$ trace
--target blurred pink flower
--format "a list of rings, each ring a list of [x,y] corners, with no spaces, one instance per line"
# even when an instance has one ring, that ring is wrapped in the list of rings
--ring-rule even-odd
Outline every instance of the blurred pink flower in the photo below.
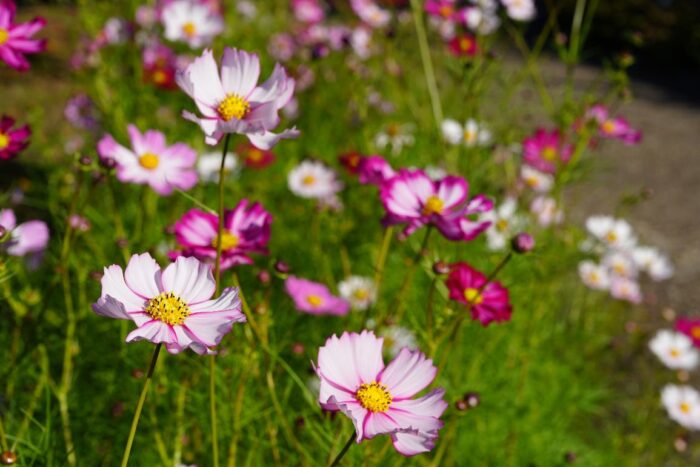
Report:
[[[476,56],[479,50],[476,37],[468,33],[463,33],[455,37],[448,42],[449,50],[453,55],[461,57],[468,57],[468,58]]]
[[[149,184],[153,190],[162,195],[170,195],[175,188],[183,190],[190,190],[197,182],[197,173],[194,167],[196,163],[197,153],[184,143],[178,143],[167,147],[164,134],[155,130],[149,130],[142,134],[135,125],[129,125],[127,129],[130,137],[131,150],[117,143],[111,135],[105,135],[98,143],[98,152],[101,158],[111,158],[116,162],[117,166],[116,176],[120,181],[138,184]]]
[[[32,39],[32,36],[45,26],[46,20],[42,18],[37,18],[25,23],[15,23],[16,6],[14,0],[0,0],[0,59],[13,68],[19,71],[25,71],[29,69],[30,65],[24,55],[36,53],[43,51],[46,46],[46,40]]]
[[[325,16],[324,10],[318,0],[291,0],[292,9],[295,17],[298,21],[306,23],[318,23],[324,20]]]
[[[377,155],[372,155],[363,158],[359,163],[358,174],[359,182],[363,184],[372,184],[377,186],[381,186],[385,182],[394,176],[396,173],[389,163],[383,158]]]
[[[512,308],[510,303],[508,290],[498,281],[491,281],[487,283],[487,277],[482,273],[463,261],[451,265],[451,270],[446,282],[449,292],[450,299],[454,300],[468,307],[473,320],[479,320],[485,327],[492,322],[503,322],[511,320]]]
[[[341,298],[334,296],[325,285],[315,282],[293,276],[289,276],[285,281],[285,289],[287,293],[293,300],[297,309],[310,314],[346,315],[350,308],[350,303]]]
[[[163,270],[148,253],[132,255],[125,271],[118,265],[105,266],[102,281],[102,295],[92,307],[98,315],[119,319],[132,320],[138,327],[126,336],[126,342],[145,340],[155,343],[164,343],[169,353],[176,354],[188,348],[199,354],[216,353],[209,348],[218,345],[225,334],[229,333],[233,324],[247,321],[242,312],[237,289],[227,287],[217,299],[211,299],[216,287],[210,267],[193,258],[179,258]]]
[[[390,434],[395,449],[404,456],[411,456],[432,450],[443,422],[439,418],[448,405],[443,398],[445,390],[438,388],[421,397],[413,398],[434,380],[437,370],[432,361],[418,350],[403,348],[389,364],[385,366],[382,357],[383,338],[377,338],[372,331],[364,331],[360,334],[344,332],[339,339],[335,334],[328,338],[324,346],[319,349],[316,370],[320,379],[319,402],[325,410],[341,411],[350,418],[355,426],[357,443],[382,434]]]
[[[29,138],[31,134],[30,126],[26,125],[16,128],[12,128],[15,124],[15,120],[11,117],[4,115],[0,118],[0,160],[9,160],[15,157],[29,145]]]
[[[4,228],[9,234],[9,239],[0,244],[0,248],[4,250],[11,256],[25,256],[31,254],[40,254],[45,250],[49,240],[49,230],[47,225],[43,221],[33,220],[17,225],[14,212],[10,209],[2,209],[0,212],[0,226]]]
[[[603,138],[614,139],[618,139],[629,145],[638,144],[641,140],[642,136],[640,131],[636,130],[622,117],[610,117],[609,110],[606,106],[598,104],[591,107],[586,113],[587,118],[598,123],[599,127],[599,136]]]
[[[675,329],[680,332],[692,339],[694,346],[700,348],[700,318],[678,318],[675,324]]]
[[[206,136],[205,141],[209,144],[217,144],[226,133],[245,134],[254,146],[264,150],[271,149],[280,139],[297,137],[299,133],[294,127],[277,134],[271,132],[279,123],[278,111],[284,107],[292,97],[295,83],[293,79],[288,77],[283,67],[277,63],[270,78],[260,86],[257,85],[260,72],[259,56],[227,47],[224,50],[220,73],[211,50],[206,50],[187,67],[184,72],[177,74],[177,83],[194,101],[203,117],[199,117],[187,111],[183,112],[184,118],[199,124]]]
[[[571,145],[566,143],[558,130],[548,131],[539,127],[534,134],[523,141],[523,152],[524,162],[528,165],[542,172],[548,173],[552,174],[556,172],[560,165],[566,164],[571,157],[573,150]]]

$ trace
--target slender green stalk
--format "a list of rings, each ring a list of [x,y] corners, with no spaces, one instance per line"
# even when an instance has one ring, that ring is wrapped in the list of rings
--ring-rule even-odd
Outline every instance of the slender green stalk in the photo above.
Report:
[[[139,398],[132,422],[130,432],[122,459],[121,467],[126,467],[128,463],[139,420],[145,400],[152,378],[162,344],[163,343],[158,343],[154,350],[143,387]]]
[[[8,447],[6,437],[3,420],[1,416],[0,417],[0,444],[2,447],[3,451],[8,451]]]
[[[573,89],[573,83],[575,67],[579,61],[581,44],[581,27],[587,0],[577,0],[571,28],[570,41],[570,46],[567,59],[566,74],[566,92],[567,100],[572,99]]]
[[[422,16],[422,6],[420,0],[411,0],[411,5],[416,32],[419,44],[420,54],[426,81],[430,97],[433,114],[438,132],[440,131],[440,127],[443,120],[443,115],[436,79],[430,55],[429,46]]]
[[[346,443],[340,452],[333,461],[330,465],[330,467],[334,467],[338,465],[349,449],[352,445],[354,441],[356,436],[354,431],[352,431]]]
[[[434,322],[433,305],[438,276],[436,275],[431,282],[428,294],[428,300],[426,314],[426,328],[428,345],[430,349],[431,354],[435,353],[434,352],[433,333]]]
[[[381,283],[382,282],[384,269],[389,249],[393,235],[393,226],[390,226],[385,229],[381,247],[377,260],[375,269],[374,284],[377,295],[379,294]]]
[[[409,266],[409,268],[405,275],[397,295],[392,303],[390,310],[394,311],[396,315],[396,320],[399,321],[403,315],[404,308],[403,307],[403,299],[408,290],[408,288],[412,281],[416,269],[420,261],[421,257],[425,254],[431,233],[433,229],[433,226],[428,226],[420,247]]]

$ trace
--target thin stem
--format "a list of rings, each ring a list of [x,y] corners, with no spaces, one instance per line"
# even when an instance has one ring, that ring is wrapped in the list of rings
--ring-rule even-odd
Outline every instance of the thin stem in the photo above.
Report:
[[[6,437],[6,435],[2,418],[0,415],[0,441],[3,451],[8,451],[8,447]]]
[[[566,74],[566,91],[567,99],[572,98],[574,72],[576,64],[578,63],[580,54],[580,35],[582,22],[586,4],[586,0],[577,0],[571,28],[570,45],[567,61]]]
[[[433,305],[434,297],[438,278],[437,274],[431,282],[428,294],[428,300],[426,314],[426,328],[428,344],[431,350],[431,355],[433,352],[433,328],[434,324],[433,311]]]
[[[435,76],[430,55],[429,46],[423,20],[421,2],[418,0],[411,0],[411,6],[413,13],[413,18],[416,30],[424,73],[431,101],[433,114],[438,131],[440,131],[440,127],[443,120],[443,114]]]
[[[408,290],[408,286],[411,284],[416,268],[420,261],[421,257],[425,254],[430,236],[433,229],[433,226],[428,226],[420,247],[413,259],[404,278],[398,293],[392,304],[391,308],[395,310],[396,316],[396,321],[400,321],[403,314],[403,309],[402,305],[404,296]]]
[[[355,431],[352,431],[346,443],[340,452],[333,461],[330,465],[330,467],[334,467],[338,465],[353,443],[355,439]]]
[[[218,452],[217,417],[216,394],[216,362],[215,355],[210,355],[209,376],[209,391],[210,407],[211,429],[213,456],[213,465],[216,467],[219,465]]]
[[[138,424],[147,393],[149,388],[162,344],[163,343],[158,343],[154,350],[143,387],[139,398],[132,422],[129,435],[122,460],[121,467],[127,467],[131,450],[137,429]]]
[[[230,134],[226,134],[223,147],[220,167],[219,171],[218,196],[219,200],[218,207],[217,247],[214,271],[214,275],[216,283],[216,293],[218,294],[220,287],[220,269],[222,249],[222,239],[224,223],[224,187],[225,161],[229,144]],[[215,452],[215,465],[219,465],[216,461],[217,456]]]

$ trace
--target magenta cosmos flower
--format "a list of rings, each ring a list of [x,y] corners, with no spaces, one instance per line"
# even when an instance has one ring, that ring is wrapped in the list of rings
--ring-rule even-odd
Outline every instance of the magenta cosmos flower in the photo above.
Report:
[[[563,138],[558,130],[547,131],[547,130],[540,128],[534,134],[523,141],[523,152],[524,162],[528,165],[542,172],[551,174],[556,172],[559,166],[567,163],[571,157],[574,148],[569,144],[565,143]]]
[[[676,321],[675,328],[677,331],[682,333],[691,338],[695,347],[700,347],[700,319],[696,318],[680,318]]]
[[[214,145],[220,141],[224,134],[233,133],[246,135],[253,145],[264,150],[271,149],[281,138],[295,138],[300,133],[294,128],[275,134],[270,131],[277,127],[280,120],[278,113],[292,98],[295,84],[294,80],[288,77],[282,65],[276,64],[273,72],[268,80],[258,87],[260,65],[258,55],[227,47],[224,51],[220,72],[211,50],[206,50],[180,73],[176,77],[177,83],[194,101],[203,116],[199,117],[187,111],[183,112],[183,117],[198,124],[205,134],[205,142]]]
[[[591,107],[586,114],[587,118],[593,120],[599,124],[599,136],[603,138],[614,139],[618,139],[629,145],[635,144],[640,141],[642,136],[640,132],[632,127],[627,120],[621,117],[614,117],[610,116],[609,110],[606,106],[598,104]]]
[[[447,176],[434,182],[423,170],[408,170],[404,169],[381,185],[380,190],[381,199],[387,214],[384,220],[386,225],[407,224],[403,235],[410,235],[417,229],[425,225],[433,225],[449,240],[472,240],[491,225],[489,221],[472,220],[467,216],[483,213],[492,209],[493,203],[481,194],[468,201],[468,184],[465,179],[455,176]]]
[[[184,143],[177,143],[171,146],[166,145],[164,134],[155,130],[149,130],[142,134],[135,125],[128,125],[128,131],[130,139],[131,150],[117,143],[111,135],[106,135],[98,142],[98,151],[101,158],[111,158],[116,162],[117,166],[116,176],[120,181],[138,184],[149,184],[153,190],[162,195],[169,195],[176,188],[187,191],[197,183],[197,173],[194,167],[196,163],[197,156],[196,152]]]
[[[333,295],[325,285],[293,276],[289,276],[285,282],[285,288],[287,293],[293,300],[297,309],[310,314],[319,314],[342,315],[347,314],[350,308],[349,302],[343,299]]]
[[[233,209],[224,211],[224,228],[221,241],[222,247],[221,268],[226,269],[241,264],[252,264],[253,260],[249,255],[253,253],[267,254],[267,244],[270,238],[270,227],[273,217],[258,203],[249,204],[248,200],[244,199]],[[191,209],[179,220],[175,223],[174,228],[177,242],[183,249],[171,252],[171,256],[193,256],[203,261],[213,263],[216,257],[217,249],[218,215],[202,211],[198,209]]]
[[[372,331],[364,331],[360,334],[344,332],[340,338],[334,335],[327,340],[325,345],[319,349],[317,373],[321,381],[319,401],[324,410],[341,411],[351,419],[355,425],[357,442],[382,434],[389,434],[397,451],[406,456],[427,452],[433,448],[443,423],[439,418],[448,405],[443,399],[444,389],[438,388],[419,398],[413,398],[434,380],[438,369],[420,351],[403,348],[393,360],[385,367],[382,356],[383,338],[377,338]]]
[[[155,343],[164,343],[169,353],[178,353],[188,348],[199,354],[216,353],[209,348],[219,344],[224,335],[231,331],[233,323],[247,321],[242,312],[237,289],[227,287],[217,299],[211,299],[216,287],[210,266],[202,263],[195,258],[179,258],[162,270],[155,260],[147,253],[133,255],[124,272],[119,265],[106,266],[102,280],[102,295],[92,307],[97,314],[111,318],[131,320],[138,326],[126,337],[126,342],[145,340]]]
[[[0,119],[0,160],[9,160],[15,157],[29,145],[29,138],[31,135],[31,131],[28,125],[12,129],[15,124],[15,120],[9,116],[3,115]]]
[[[46,41],[42,40],[32,39],[32,36],[45,26],[46,22],[44,18],[37,18],[25,23],[14,23],[16,8],[14,1],[10,0],[0,0],[0,58],[11,67],[19,71],[25,71],[30,68],[30,64],[26,59],[24,54],[38,53],[44,50],[46,46]]]
[[[450,298],[470,308],[472,320],[478,320],[485,326],[493,322],[501,322],[510,321],[512,309],[509,299],[508,290],[496,281],[487,282],[486,276],[466,263],[460,262],[450,265],[450,273],[446,281]]]
[[[5,240],[0,246],[4,250],[11,256],[23,256],[31,254],[38,254],[44,251],[49,241],[49,230],[47,225],[43,221],[33,220],[17,225],[15,214],[11,209],[2,209],[0,212],[0,226],[4,228],[9,234],[9,239]]]
[[[389,163],[383,158],[377,155],[371,155],[361,159],[358,165],[358,179],[361,184],[370,184],[380,186],[385,182],[393,177],[396,173]]]

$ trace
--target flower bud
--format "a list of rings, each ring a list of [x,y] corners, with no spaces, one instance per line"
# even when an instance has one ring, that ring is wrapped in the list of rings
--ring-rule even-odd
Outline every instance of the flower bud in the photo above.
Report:
[[[99,159],[100,163],[104,168],[108,169],[112,169],[116,167],[116,162],[113,158],[109,157],[103,157]]]
[[[14,452],[10,451],[4,451],[0,456],[0,462],[4,465],[14,465],[17,461],[17,456]]]
[[[291,269],[288,264],[280,260],[279,260],[275,263],[274,268],[278,273],[283,274],[287,274],[289,273]]]
[[[529,233],[521,232],[514,236],[511,241],[511,245],[514,252],[521,254],[527,253],[533,250],[535,246],[535,240]]]
[[[269,283],[271,279],[270,273],[266,270],[262,270],[257,274],[257,278],[261,283],[265,285],[269,284]]]
[[[463,401],[467,404],[469,408],[473,408],[479,405],[480,401],[480,397],[479,393],[473,392],[466,392],[463,397]]]
[[[79,158],[79,163],[84,166],[90,166],[92,163],[92,158],[88,156],[83,156]]]
[[[461,399],[456,401],[454,405],[455,405],[456,410],[463,412],[469,409],[469,406],[465,400]]]
[[[434,263],[432,268],[434,273],[437,275],[444,275],[449,274],[450,270],[450,265],[442,261],[438,261]]]

